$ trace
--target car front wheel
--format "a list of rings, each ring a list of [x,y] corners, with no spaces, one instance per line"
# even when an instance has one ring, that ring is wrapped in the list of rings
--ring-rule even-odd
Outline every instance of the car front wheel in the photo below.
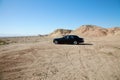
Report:
[[[53,42],[56,44],[58,44],[58,41],[56,40]]]
[[[74,41],[73,44],[77,45],[79,43],[76,41]]]

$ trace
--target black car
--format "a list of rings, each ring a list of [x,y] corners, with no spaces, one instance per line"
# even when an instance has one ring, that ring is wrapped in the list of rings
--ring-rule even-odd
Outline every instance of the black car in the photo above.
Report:
[[[77,45],[77,44],[85,42],[84,41],[84,39],[79,37],[75,35],[67,35],[61,38],[55,38],[53,41],[53,43],[58,44],[73,44]]]

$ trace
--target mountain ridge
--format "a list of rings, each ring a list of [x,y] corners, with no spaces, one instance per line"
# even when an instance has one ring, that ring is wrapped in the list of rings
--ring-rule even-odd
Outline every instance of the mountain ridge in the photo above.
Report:
[[[97,37],[108,36],[112,35],[110,36],[116,35],[120,35],[120,27],[105,28],[99,26],[93,25],[83,25],[74,30],[64,29],[57,29],[48,35],[52,37],[56,37],[66,35],[72,34],[77,35],[83,36],[84,38],[84,36],[87,37]]]

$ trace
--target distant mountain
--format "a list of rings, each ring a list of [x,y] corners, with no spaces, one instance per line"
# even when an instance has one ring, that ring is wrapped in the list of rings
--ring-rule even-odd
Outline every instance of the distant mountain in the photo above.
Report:
[[[16,36],[20,36],[22,35],[16,34],[4,34],[0,33],[0,37],[11,37]]]
[[[73,34],[85,37],[100,37],[105,36],[109,36],[113,35],[111,36],[116,35],[120,35],[120,27],[107,28],[103,28],[99,26],[93,25],[83,25],[78,28],[74,30],[60,29],[55,30],[55,31],[50,34],[51,37],[58,37],[64,35]]]

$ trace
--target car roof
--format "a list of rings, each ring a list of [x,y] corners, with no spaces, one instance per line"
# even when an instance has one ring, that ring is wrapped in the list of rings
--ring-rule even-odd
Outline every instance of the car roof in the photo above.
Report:
[[[76,35],[64,35],[67,36],[78,36]]]
[[[66,35],[63,37],[70,36],[78,37],[81,38],[79,36],[75,35]]]

